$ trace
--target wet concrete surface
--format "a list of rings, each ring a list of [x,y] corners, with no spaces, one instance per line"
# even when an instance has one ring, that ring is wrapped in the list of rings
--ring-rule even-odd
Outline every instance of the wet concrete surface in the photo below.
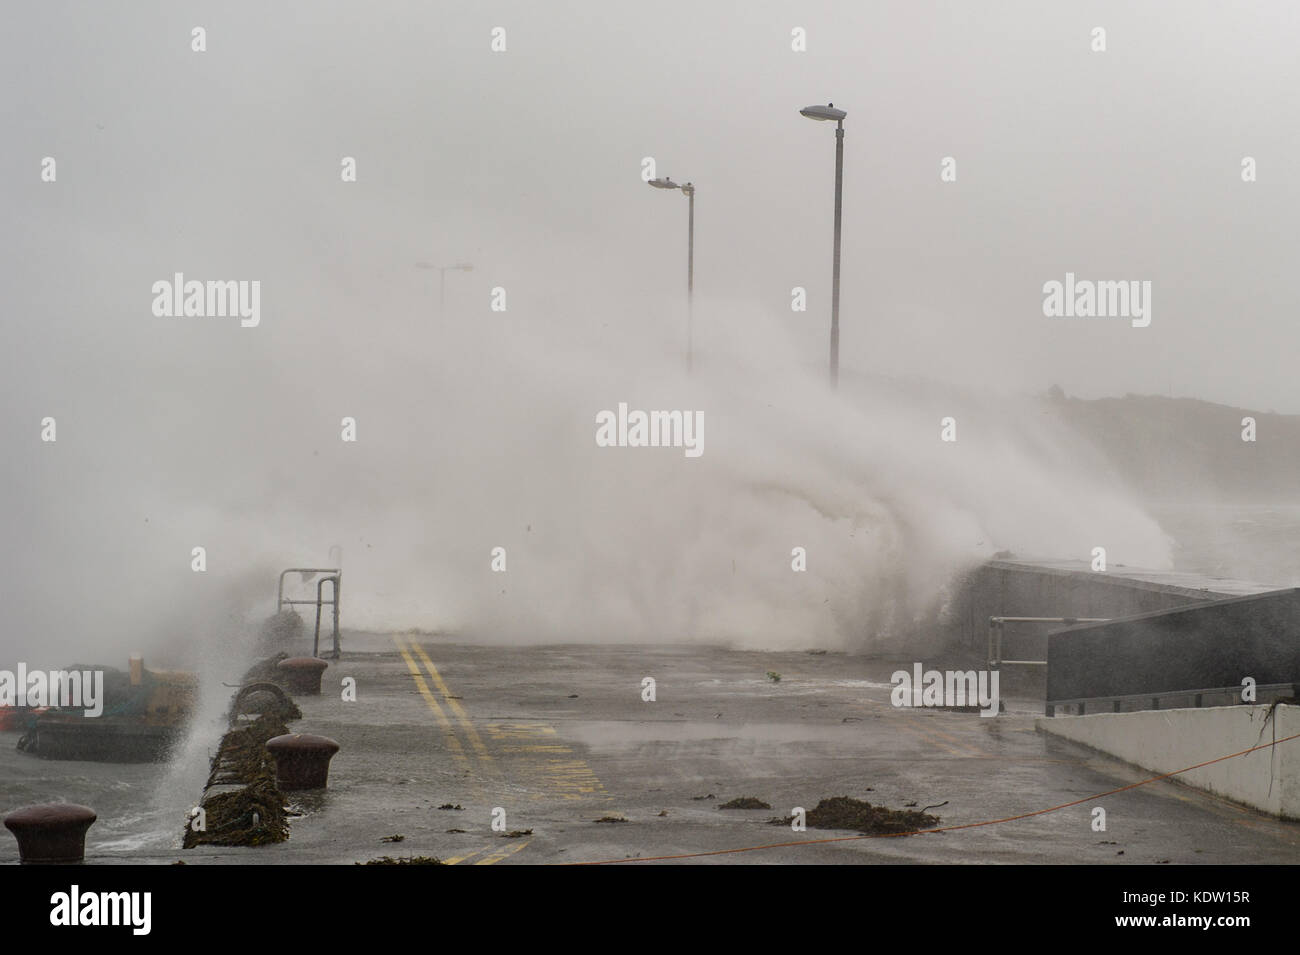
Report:
[[[1264,864],[1300,862],[1300,824],[1280,821],[1168,780],[1100,798],[1087,798],[1149,777],[1149,773],[1034,730],[1042,698],[1002,691],[1007,712],[995,718],[939,710],[896,708],[889,703],[891,672],[911,669],[912,659],[747,651],[691,646],[495,646],[460,643],[434,635],[347,634],[344,657],[325,672],[322,696],[297,698],[304,715],[290,729],[332,737],[341,744],[326,791],[289,794],[297,815],[285,843],[251,848],[178,848],[187,813],[198,801],[205,772],[194,773],[194,755],[215,751],[221,727],[195,727],[189,770],[167,765],[120,766],[45,761],[15,751],[16,734],[0,734],[0,812],[36,801],[82,801],[100,814],[86,841],[88,863],[348,864],[384,856],[430,855],[464,864],[570,863],[655,858],[796,842],[805,844],[691,858],[711,864],[834,863]],[[855,834],[768,824],[768,820],[841,794],[896,808],[934,806],[943,826],[993,822],[1085,799],[1071,808],[952,832],[822,843],[811,841]],[[719,810],[719,803],[752,795],[772,804],[773,810]],[[927,668],[976,668],[975,661],[923,660]],[[0,864],[17,862],[16,843],[0,840]],[[1093,831],[1093,807],[1106,810],[1106,832]],[[356,702],[341,699],[346,676],[356,679]],[[506,831],[532,831],[511,839],[492,828],[503,810]],[[655,702],[642,700],[645,677],[655,679]]]

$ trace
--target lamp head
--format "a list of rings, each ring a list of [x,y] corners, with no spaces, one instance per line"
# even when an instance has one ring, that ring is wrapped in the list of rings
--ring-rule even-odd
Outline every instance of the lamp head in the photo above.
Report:
[[[825,106],[817,105],[810,106],[800,110],[800,114],[808,118],[821,121],[843,121],[847,114],[844,110],[834,108],[833,104],[829,103]]]

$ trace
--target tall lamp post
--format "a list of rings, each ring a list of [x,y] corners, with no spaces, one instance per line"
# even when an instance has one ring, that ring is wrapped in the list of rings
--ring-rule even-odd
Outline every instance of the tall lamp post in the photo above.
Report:
[[[694,220],[694,202],[695,188],[692,183],[680,184],[672,182],[669,177],[650,179],[647,184],[658,189],[679,189],[689,199],[688,224],[688,341],[687,352],[687,370],[688,376],[692,374],[693,366],[693,242]]]
[[[833,121],[837,123],[836,138],[833,259],[832,306],[830,345],[830,382],[832,389],[837,388],[839,365],[839,304],[843,154],[844,129],[842,124],[847,113],[829,103],[825,106],[815,105],[800,110],[801,116],[820,121]]]

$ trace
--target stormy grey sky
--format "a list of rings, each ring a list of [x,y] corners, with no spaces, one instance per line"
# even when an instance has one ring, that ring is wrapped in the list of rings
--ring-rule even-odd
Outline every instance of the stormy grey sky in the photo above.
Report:
[[[448,280],[467,309],[485,312],[490,287],[507,286],[521,321],[536,304],[575,303],[608,294],[607,315],[632,321],[644,302],[674,306],[680,293],[684,200],[644,188],[639,161],[653,155],[661,173],[698,183],[697,289],[701,297],[779,313],[814,361],[825,348],[833,144],[831,128],[800,119],[798,107],[831,99],[847,110],[842,350],[846,368],[923,374],[944,380],[1040,389],[1057,382],[1072,394],[1172,393],[1300,413],[1295,284],[1290,278],[1297,186],[1300,9],[1290,3],[739,3],[577,3],[46,3],[9,6],[4,41],[5,283],[12,322],[23,325],[10,390],[23,394],[60,365],[54,350],[153,326],[136,290],[177,267],[263,280],[267,338],[325,319],[305,304],[325,290],[355,305],[327,333],[378,350],[385,302],[426,303],[431,274],[410,269],[412,261],[476,260],[480,271]],[[1155,308],[1151,327],[1043,318],[1041,284],[1072,270],[1082,277],[1151,280]],[[38,182],[38,160],[50,154],[60,162],[57,187]],[[342,155],[358,157],[359,183],[338,183]],[[809,312],[789,312],[790,287],[809,288]],[[941,157],[957,158],[957,183],[939,182]],[[208,52],[190,52],[189,29],[207,28]],[[489,51],[491,27],[507,29],[507,53]],[[1108,51],[1091,53],[1089,30],[1106,27]],[[1256,157],[1259,181],[1241,182],[1240,160]],[[791,28],[807,29],[808,52],[791,51]],[[544,319],[563,326],[562,307]]]
[[[1074,451],[1023,464],[1025,488],[970,486],[995,466],[997,441],[966,451],[970,473],[947,472],[919,452],[864,492],[848,487],[911,440],[930,448],[938,409],[925,409],[924,425],[853,418],[796,378],[824,376],[829,304],[834,128],[800,118],[798,108],[829,100],[847,110],[841,351],[845,374],[916,376],[973,392],[1166,393],[1300,413],[1291,235],[1296,227],[1300,8],[1291,3],[646,3],[313,3],[10,3],[0,35],[0,198],[6,213],[0,272],[5,293],[3,419],[7,608],[29,642],[60,628],[85,632],[100,607],[106,632],[121,643],[154,607],[234,606],[188,566],[191,545],[205,543],[227,585],[265,599],[277,569],[344,543],[353,595],[385,610],[367,622],[397,624],[466,593],[470,609],[519,593],[515,614],[545,614],[550,595],[573,603],[557,620],[601,618],[580,596],[609,566],[613,589],[646,586],[606,622],[645,618],[677,586],[726,613],[762,615],[761,594],[796,604],[759,575],[731,596],[707,574],[754,548],[756,526],[778,557],[817,520],[847,590],[873,558],[897,566],[896,546],[934,559],[910,571],[922,591],[942,567],[1012,544],[1074,556],[1105,527],[1133,535],[1131,562],[1159,564],[1163,545],[1098,478],[1063,491]],[[657,467],[588,457],[594,412],[640,395],[654,407],[709,407],[711,449],[671,493],[680,505],[656,552],[631,491],[656,492]],[[1153,283],[1152,324],[1044,318],[1042,285],[1065,276]],[[261,281],[261,325],[245,330],[235,318],[155,318],[151,285],[180,271],[189,278]],[[664,175],[697,184],[696,329],[701,357],[695,395],[664,382],[681,363],[686,200],[643,184],[644,156]],[[547,580],[512,574],[515,590],[449,578],[447,567],[478,569],[497,542],[550,561],[585,560]],[[840,534],[853,520],[895,522],[896,539],[865,556]],[[416,266],[465,261],[476,270],[447,275],[447,315],[437,319],[437,273]],[[673,563],[690,533],[715,550],[699,568]],[[734,429],[706,398],[744,393]],[[768,397],[790,389],[779,429],[761,420]],[[361,421],[359,453],[339,445],[341,415]],[[58,445],[37,441],[42,417],[58,418]],[[774,501],[763,487],[789,479],[800,494]],[[808,288],[808,312],[790,312],[791,287]],[[618,518],[582,523],[592,499]],[[342,157],[356,157],[358,182],[340,182]],[[507,312],[489,310],[491,288],[507,289]],[[1257,159],[1258,182],[1241,181],[1242,157]],[[956,158],[957,182],[939,181],[944,156]],[[57,182],[40,181],[45,156],[57,159]],[[193,27],[206,29],[206,53],[190,50]],[[506,52],[491,52],[492,28],[506,29]],[[793,28],[807,30],[807,52],[791,51]],[[1107,52],[1089,49],[1096,26],[1107,30]],[[844,439],[869,433],[875,454]],[[729,528],[709,523],[730,503]],[[789,442],[767,455],[769,432]]]

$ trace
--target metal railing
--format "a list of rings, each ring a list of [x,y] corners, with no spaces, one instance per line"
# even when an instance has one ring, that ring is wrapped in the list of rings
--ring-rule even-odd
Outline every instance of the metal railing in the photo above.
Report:
[[[289,568],[280,573],[277,591],[277,613],[296,605],[316,605],[315,631],[313,647],[313,656],[320,657],[319,644],[321,617],[321,607],[327,605],[332,607],[333,627],[332,635],[333,639],[332,659],[338,659],[340,655],[340,632],[339,628],[341,568]],[[317,580],[317,593],[315,599],[295,600],[284,597],[284,582],[286,575],[296,573],[307,575],[327,575]],[[325,600],[323,594],[323,586],[327,583],[331,584],[332,599]]]
[[[1002,650],[1005,624],[1034,622],[1055,623],[1070,625],[1087,622],[1104,622],[1112,618],[1064,617],[998,616],[990,616],[989,621],[989,629],[987,655],[987,665],[990,670],[1005,665],[1036,666],[1047,666],[1047,660],[1002,660]]]

